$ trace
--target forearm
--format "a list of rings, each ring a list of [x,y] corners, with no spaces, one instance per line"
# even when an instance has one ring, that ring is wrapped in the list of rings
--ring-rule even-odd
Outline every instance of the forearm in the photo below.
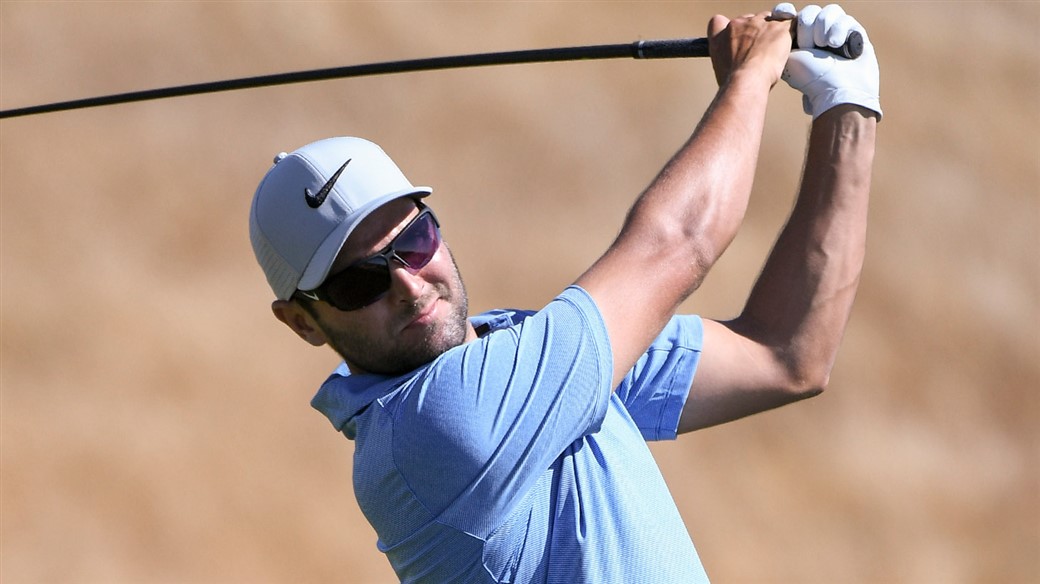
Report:
[[[607,324],[614,355],[614,386],[636,361],[678,306],[698,285],[735,235],[747,206],[770,84],[748,76],[723,86],[694,134],[632,206],[619,236],[609,250],[577,282],[594,296]]]
[[[723,86],[690,139],[669,162],[633,206],[622,229],[619,242],[623,244],[627,238],[637,242],[652,239],[668,244],[667,249],[675,249],[682,260],[679,265],[673,264],[680,289],[693,289],[699,284],[706,271],[718,258],[735,236],[746,210],[759,150],[770,85],[752,75],[737,74]],[[655,245],[655,253],[660,252],[662,245]]]
[[[616,241],[578,280],[598,305],[610,338],[614,368],[614,387],[620,381],[671,317],[679,303],[691,293],[732,240],[742,220],[746,208],[758,154],[769,91],[779,79],[790,48],[789,26],[783,22],[769,21],[764,13],[730,20],[722,16],[712,17],[708,29],[714,66],[723,82],[712,104],[691,137],[635,202]]]
[[[736,331],[770,348],[796,391],[812,392],[822,388],[826,383],[849,317],[863,264],[871,172],[875,145],[876,117],[873,113],[853,106],[841,106],[821,116],[813,123],[802,184],[794,209],[753,289],[743,312],[730,326]]]

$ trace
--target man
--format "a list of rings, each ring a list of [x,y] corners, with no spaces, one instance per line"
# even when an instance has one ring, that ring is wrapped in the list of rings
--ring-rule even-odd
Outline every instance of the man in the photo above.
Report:
[[[836,6],[806,8],[796,15],[791,5],[780,5],[771,13],[710,20],[707,34],[720,91],[690,139],[635,202],[616,241],[575,283],[539,312],[493,311],[469,319],[462,280],[425,199],[432,189],[413,186],[379,147],[354,137],[322,140],[278,158],[256,191],[250,223],[253,248],[278,299],[271,305],[275,316],[312,345],[330,344],[345,360],[311,401],[355,444],[354,483],[358,503],[378,534],[378,544],[403,582],[706,582],[704,568],[644,440],[663,439],[769,409],[819,393],[825,386],[848,318],[862,263],[875,130],[880,114],[877,61],[868,39],[862,57],[848,61],[814,49],[791,51],[791,18],[797,18],[797,46],[838,46],[859,24]],[[813,121],[799,199],[740,316],[728,323],[673,314],[731,242],[743,217],[752,183],[769,91],[781,77],[801,92]]]

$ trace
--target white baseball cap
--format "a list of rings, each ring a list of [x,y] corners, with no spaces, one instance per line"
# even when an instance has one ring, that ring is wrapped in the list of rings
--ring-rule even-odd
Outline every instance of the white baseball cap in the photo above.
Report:
[[[414,187],[394,163],[378,145],[360,138],[336,137],[311,143],[288,154],[280,152],[256,190],[250,212],[250,237],[254,253],[273,291],[279,299],[288,300],[296,290],[312,290],[323,282],[344,243],[355,228],[375,209],[399,197],[425,197],[433,191],[430,187]]]

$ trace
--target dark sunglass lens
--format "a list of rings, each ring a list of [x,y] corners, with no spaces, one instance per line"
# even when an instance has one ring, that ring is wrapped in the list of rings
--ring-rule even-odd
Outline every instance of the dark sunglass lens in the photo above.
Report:
[[[389,290],[390,284],[389,272],[385,260],[374,257],[373,261],[356,264],[338,273],[332,278],[327,281],[324,287],[330,303],[337,308],[344,311],[354,310],[365,307],[378,299]]]
[[[432,215],[428,213],[422,216],[399,236],[394,243],[394,252],[409,268],[416,270],[426,266],[436,253],[440,245],[440,237]]]

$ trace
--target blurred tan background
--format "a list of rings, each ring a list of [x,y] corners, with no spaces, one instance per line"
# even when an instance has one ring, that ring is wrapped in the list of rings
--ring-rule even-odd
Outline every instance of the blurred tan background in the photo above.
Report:
[[[306,346],[269,314],[270,293],[247,245],[247,209],[255,186],[276,153],[331,135],[361,135],[381,143],[416,184],[428,184],[478,311],[499,306],[540,308],[607,247],[631,201],[690,133],[715,91],[710,62],[704,59],[537,64],[375,77],[229,92],[0,121],[2,367],[0,580],[7,584],[38,582],[389,582],[394,580],[350,489],[352,447],[308,402],[337,360],[331,351]],[[883,2],[846,5],[867,27],[881,57],[883,119],[874,181],[869,250],[857,305],[828,392],[813,400],[653,447],[714,582],[1040,583],[1040,415],[1040,3]],[[358,63],[479,52],[702,36],[710,16],[770,9],[772,4],[721,2],[557,3],[13,2],[0,3],[0,105],[3,109],[133,90]],[[736,314],[793,199],[809,124],[797,94],[782,84],[775,89],[751,208],[738,240],[683,310],[721,319]]]

